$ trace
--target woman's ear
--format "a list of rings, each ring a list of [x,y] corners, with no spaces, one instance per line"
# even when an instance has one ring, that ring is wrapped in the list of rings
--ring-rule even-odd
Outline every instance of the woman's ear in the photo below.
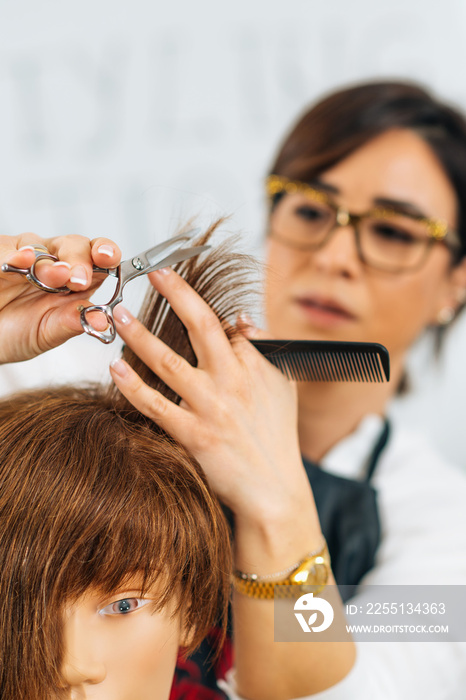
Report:
[[[449,282],[437,311],[437,315],[435,321],[437,325],[446,325],[454,318],[457,313],[466,302],[466,258],[464,258],[451,270]]]

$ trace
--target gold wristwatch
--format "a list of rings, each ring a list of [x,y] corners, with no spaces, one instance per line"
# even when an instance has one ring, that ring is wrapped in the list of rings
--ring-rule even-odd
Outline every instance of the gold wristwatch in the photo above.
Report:
[[[323,590],[328,581],[331,569],[330,557],[326,542],[319,551],[310,553],[302,560],[281,574],[287,574],[285,578],[279,579],[280,574],[273,574],[265,576],[244,573],[237,570],[233,573],[232,581],[234,589],[241,594],[258,599],[272,599],[276,597],[294,597],[310,592],[316,594]]]

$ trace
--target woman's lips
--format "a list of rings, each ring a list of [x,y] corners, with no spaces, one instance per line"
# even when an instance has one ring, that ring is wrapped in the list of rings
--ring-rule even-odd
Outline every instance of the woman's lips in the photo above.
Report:
[[[314,295],[298,297],[295,300],[301,311],[311,320],[320,324],[329,325],[335,325],[339,323],[355,320],[356,316],[347,308],[334,299]]]

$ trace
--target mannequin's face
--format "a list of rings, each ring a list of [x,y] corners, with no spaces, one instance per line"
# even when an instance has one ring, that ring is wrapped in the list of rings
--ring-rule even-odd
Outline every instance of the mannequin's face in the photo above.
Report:
[[[465,278],[465,272],[451,267],[451,253],[441,244],[434,244],[421,268],[401,273],[389,273],[367,267],[358,257],[353,228],[344,226],[334,232],[326,244],[316,250],[304,252],[287,247],[277,239],[269,238],[267,242],[268,252],[266,290],[266,311],[268,327],[274,337],[285,338],[381,342],[388,347],[393,362],[401,361],[404,353],[427,325],[435,323],[440,310],[446,307],[455,307]],[[452,230],[456,227],[457,205],[455,191],[441,165],[428,145],[410,130],[393,130],[380,135],[319,176],[319,182],[337,204],[356,214],[370,210],[379,199],[408,203],[428,217],[445,221]]]
[[[172,616],[169,607],[153,613],[153,597],[140,598],[137,590],[126,589],[106,597],[92,591],[65,608],[64,623],[65,656],[62,670],[63,682],[69,692],[70,700],[162,700],[169,697],[181,635],[180,616]]]

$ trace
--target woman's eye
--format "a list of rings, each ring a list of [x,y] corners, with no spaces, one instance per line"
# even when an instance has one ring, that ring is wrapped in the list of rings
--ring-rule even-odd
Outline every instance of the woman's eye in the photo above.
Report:
[[[295,214],[302,219],[307,221],[314,222],[320,221],[325,219],[328,214],[325,210],[320,209],[316,206],[308,205],[303,205],[295,208]]]
[[[135,611],[142,607],[151,601],[147,599],[133,598],[125,598],[111,603],[105,607],[98,611],[100,615],[124,615]]]
[[[373,232],[378,236],[387,240],[401,243],[412,244],[416,242],[416,237],[408,231],[385,224],[374,224],[372,228]]]

